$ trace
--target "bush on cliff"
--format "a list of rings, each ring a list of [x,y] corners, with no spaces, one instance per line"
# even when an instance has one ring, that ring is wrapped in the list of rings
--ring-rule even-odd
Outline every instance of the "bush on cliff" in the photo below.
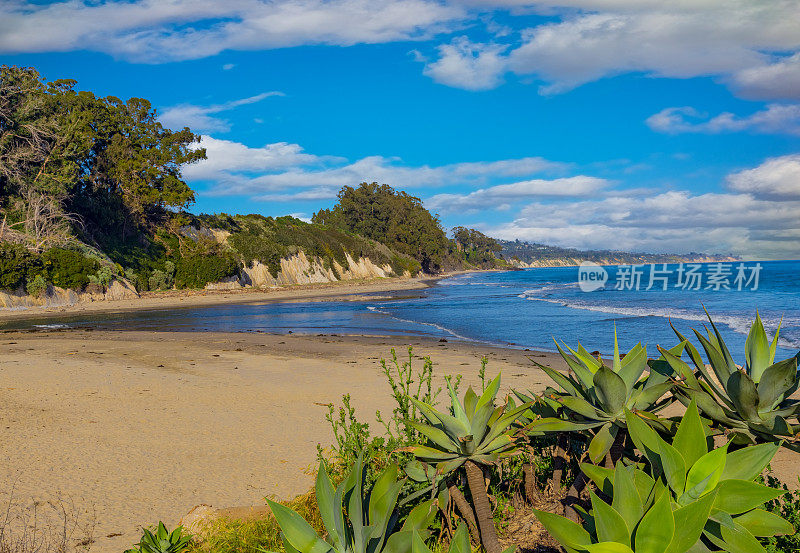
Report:
[[[37,256],[21,245],[8,243],[0,243],[0,290],[4,290],[15,291],[26,284],[26,282],[36,270],[40,268],[40,264]]]
[[[180,288],[203,288],[209,283],[217,282],[237,274],[240,266],[231,254],[224,252],[211,254],[196,254],[181,258],[177,263],[175,273],[175,287]]]
[[[89,282],[89,275],[94,275],[99,268],[99,264],[96,260],[87,258],[79,252],[57,247],[44,252],[41,257],[41,261],[49,281],[55,286],[67,289],[82,290]]]

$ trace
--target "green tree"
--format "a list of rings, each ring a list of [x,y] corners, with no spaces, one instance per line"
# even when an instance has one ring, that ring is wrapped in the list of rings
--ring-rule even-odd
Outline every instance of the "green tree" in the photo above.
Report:
[[[438,216],[432,214],[424,208],[420,199],[384,184],[363,182],[356,188],[344,186],[338,195],[338,203],[331,209],[322,210],[314,214],[312,219],[314,223],[338,227],[384,243],[402,253],[412,256],[420,262],[425,272],[431,273],[438,272],[448,251],[449,242],[441,226]]]

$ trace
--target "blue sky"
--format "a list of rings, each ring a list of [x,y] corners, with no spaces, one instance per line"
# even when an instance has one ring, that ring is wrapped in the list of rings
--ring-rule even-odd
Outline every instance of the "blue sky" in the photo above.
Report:
[[[79,87],[103,95],[149,98],[168,127],[188,126],[202,135],[210,159],[185,169],[185,176],[198,193],[193,211],[310,216],[315,210],[332,205],[341,186],[366,180],[384,182],[422,198],[447,227],[466,224],[502,238],[531,240],[572,247],[680,252],[731,252],[751,258],[800,258],[800,5],[799,1],[635,0],[452,1],[416,0],[133,0],[126,2],[34,2],[0,0],[0,63],[35,66],[47,79],[76,78]]]

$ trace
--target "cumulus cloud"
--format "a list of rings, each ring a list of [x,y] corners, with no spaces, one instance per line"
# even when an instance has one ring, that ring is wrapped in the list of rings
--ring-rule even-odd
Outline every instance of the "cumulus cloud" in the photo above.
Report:
[[[646,120],[646,124],[655,131],[671,134],[688,133],[706,133],[713,134],[729,132],[750,131],[758,133],[800,135],[800,105],[769,104],[765,109],[746,116],[738,116],[729,112],[725,112],[710,118],[692,107],[673,107],[667,108],[651,116]]]
[[[727,179],[728,185],[732,190],[750,193],[758,197],[777,199],[787,199],[800,200],[800,154],[793,154],[769,159],[757,167],[731,174]]]
[[[478,73],[485,86],[500,84],[506,71],[538,79],[542,94],[557,94],[598,79],[623,73],[638,72],[657,77],[682,78],[713,75],[728,83],[744,95],[765,99],[800,99],[800,53],[800,4],[793,0],[767,2],[706,0],[666,2],[631,0],[577,0],[517,2],[513,0],[476,2],[469,3],[485,7],[525,7],[559,18],[555,21],[519,30],[520,38],[505,54],[493,51]],[[445,48],[439,47],[440,57],[427,66],[426,73],[441,83],[467,88],[477,70],[469,52],[480,52],[481,44],[470,44],[458,39]],[[448,71],[434,71],[441,63]]]
[[[747,193],[716,193],[696,194],[686,191],[669,191],[642,198],[633,198],[617,195],[600,199],[563,203],[536,202],[525,207],[516,219],[508,223],[483,228],[491,235],[508,239],[521,239],[578,248],[660,252],[685,252],[694,251],[738,254],[754,258],[797,258],[800,254],[797,241],[786,240],[786,236],[800,238],[800,223],[796,215],[800,207],[800,201],[775,201],[757,198]]]
[[[207,106],[201,106],[190,104],[181,104],[165,108],[159,117],[160,123],[169,128],[181,128],[188,125],[193,131],[220,131],[224,132],[230,130],[229,121],[212,115],[234,109],[241,106],[256,103],[270,97],[279,96],[284,96],[283,92],[272,91],[261,93],[257,95],[220,104]]]
[[[68,51],[88,48],[135,61],[153,63],[207,57],[225,50],[256,50],[311,44],[347,45],[421,39],[449,28],[455,22],[464,17],[464,10],[457,5],[449,5],[433,0],[235,0],[147,0],[95,2],[73,0],[46,4],[18,1],[0,4],[0,53]]]
[[[511,204],[538,198],[575,198],[598,192],[608,186],[608,180],[594,177],[579,175],[579,176],[560,178],[548,180],[542,179],[535,179],[508,184],[498,185],[465,194],[438,194],[425,201],[426,207],[443,213],[452,212],[462,212],[466,210],[485,210],[492,207],[500,209],[508,208]]]
[[[377,181],[405,189],[454,185],[481,186],[495,179],[527,177],[544,173],[562,173],[568,169],[569,165],[536,157],[480,162],[466,162],[435,166],[409,166],[396,157],[369,156],[353,161],[337,156],[309,154],[300,145],[281,142],[258,147],[251,147],[237,142],[204,136],[198,146],[206,149],[208,159],[185,167],[182,174],[191,181],[212,183],[205,193],[211,195],[245,195],[256,201],[279,201],[333,198],[342,186],[355,185],[363,181]]]
[[[424,70],[424,74],[443,84],[469,90],[485,90],[495,88],[502,83],[502,75],[505,71],[506,59],[502,54],[508,46],[493,44],[478,44],[472,43],[465,37],[460,37],[447,44],[439,45],[438,50],[439,56],[437,60],[426,65]]]

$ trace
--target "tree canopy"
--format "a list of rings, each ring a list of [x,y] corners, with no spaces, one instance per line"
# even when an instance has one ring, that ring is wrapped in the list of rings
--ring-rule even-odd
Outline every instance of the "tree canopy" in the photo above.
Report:
[[[437,272],[450,249],[450,244],[437,216],[425,209],[420,199],[385,184],[363,182],[357,187],[344,186],[338,194],[338,202],[333,208],[321,210],[314,214],[312,219],[314,223],[328,225],[347,230],[386,244],[400,252],[412,256],[420,262],[424,271],[430,273]]]
[[[124,101],[112,96],[100,98],[89,92],[75,90],[76,80],[45,81],[34,68],[0,66],[0,203],[4,222],[0,231],[39,250],[62,241],[74,233],[92,242],[103,235],[116,234],[124,238],[162,220],[169,210],[183,208],[194,202],[194,193],[181,177],[181,165],[205,159],[205,150],[191,146],[201,138],[187,128],[177,131],[166,129],[158,121],[156,112],[146,99],[134,98]]]

